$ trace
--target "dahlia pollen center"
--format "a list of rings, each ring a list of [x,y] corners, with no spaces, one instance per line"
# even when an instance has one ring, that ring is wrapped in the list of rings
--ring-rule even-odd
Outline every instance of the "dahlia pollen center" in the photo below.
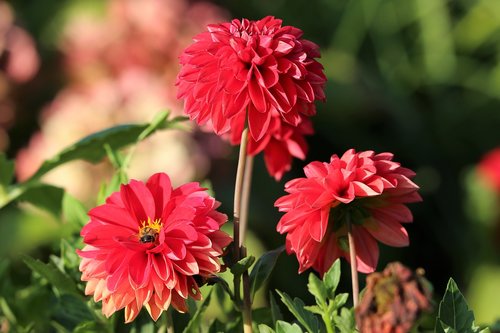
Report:
[[[141,243],[152,243],[156,242],[157,237],[162,227],[161,219],[158,219],[152,220],[149,216],[147,221],[142,221],[138,236]]]

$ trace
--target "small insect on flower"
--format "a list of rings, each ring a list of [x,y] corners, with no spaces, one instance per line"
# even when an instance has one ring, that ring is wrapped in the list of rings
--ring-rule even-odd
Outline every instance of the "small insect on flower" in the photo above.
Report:
[[[85,293],[94,296],[95,301],[102,301],[102,313],[108,317],[120,309],[125,309],[125,322],[132,322],[144,306],[154,320],[158,319],[162,312],[172,306],[180,312],[187,312],[186,300],[191,297],[197,300],[201,299],[198,282],[213,276],[221,270],[220,257],[232,239],[219,229],[227,220],[227,216],[217,211],[220,203],[208,195],[205,189],[200,187],[198,183],[189,183],[173,189],[169,178],[165,173],[159,173],[150,177],[146,183],[134,180],[107,198],[106,203],[89,211],[90,220],[80,232],[86,247],[76,251],[82,259],[79,267],[82,274],[81,280],[87,281]]]

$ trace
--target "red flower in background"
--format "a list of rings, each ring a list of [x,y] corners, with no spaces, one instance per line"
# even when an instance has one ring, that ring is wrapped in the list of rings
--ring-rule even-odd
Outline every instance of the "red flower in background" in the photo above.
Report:
[[[306,156],[308,149],[307,143],[304,137],[306,135],[312,135],[314,132],[311,121],[308,117],[301,115],[301,120],[297,126],[293,126],[283,121],[277,113],[271,119],[269,127],[267,131],[264,135],[261,140],[257,141],[250,137],[247,148],[247,153],[252,156],[256,155],[262,151],[264,152],[264,159],[268,172],[272,176],[278,181],[282,178],[283,174],[291,169],[292,158],[295,157],[304,160]]]
[[[340,158],[334,154],[329,163],[313,162],[304,167],[306,178],[299,178],[289,181],[285,186],[285,190],[288,194],[278,199],[275,204],[284,215],[276,226],[279,233],[287,233],[286,240],[287,253],[295,253],[300,264],[299,273],[311,267],[322,274],[327,271],[336,259],[342,256],[349,260],[346,217],[350,219],[357,256],[358,271],[366,273],[375,270],[379,254],[377,240],[391,246],[407,246],[409,242],[408,235],[401,223],[413,221],[412,212],[403,204],[422,200],[417,192],[418,186],[410,180],[415,174],[411,170],[401,167],[399,163],[392,161],[393,155],[389,153],[376,154],[372,151],[356,153],[352,148]]]
[[[82,272],[82,280],[87,282],[85,293],[94,295],[94,301],[102,301],[102,311],[107,317],[125,307],[125,322],[132,322],[138,314],[142,306],[146,308],[153,319],[157,320],[161,313],[171,305],[179,311],[187,312],[186,299],[190,296],[196,299],[201,298],[195,276],[207,277],[220,271],[219,256],[223,253],[223,248],[231,242],[231,237],[218,229],[228,220],[225,215],[215,210],[220,204],[196,183],[188,183],[173,190],[169,177],[162,172],[150,177],[146,184],[133,180],[109,197],[106,203],[89,211],[90,221],[82,230],[81,234],[86,245],[78,254],[82,257],[80,268]]]
[[[478,169],[479,174],[490,187],[498,193],[500,193],[500,147],[489,151],[483,158],[479,164]]]
[[[181,70],[177,78],[178,98],[185,98],[185,112],[200,125],[210,124],[218,135],[231,131],[232,143],[237,144],[247,120],[252,139],[259,142],[265,136],[273,121],[273,114],[277,113],[287,123],[293,126],[298,126],[302,115],[310,116],[315,114],[314,100],[325,100],[323,89],[326,80],[322,65],[314,59],[320,56],[318,45],[302,38],[302,31],[294,27],[282,25],[282,21],[269,16],[257,21],[250,21],[246,19],[208,26],[207,31],[196,36],[192,45],[185,49],[180,58]]]

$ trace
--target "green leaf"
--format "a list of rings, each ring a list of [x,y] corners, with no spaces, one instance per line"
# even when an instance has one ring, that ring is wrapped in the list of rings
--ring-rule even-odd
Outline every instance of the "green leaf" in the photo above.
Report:
[[[255,294],[255,292],[261,288],[264,283],[269,277],[276,263],[279,256],[284,250],[284,245],[274,250],[269,251],[265,253],[260,257],[252,270],[250,274],[250,292],[252,299]]]
[[[123,172],[120,170],[116,171],[110,180],[107,184],[102,183],[97,196],[96,204],[99,205],[104,204],[106,200],[112,193],[116,192],[120,189],[120,185],[126,183],[126,177],[124,178]]]
[[[73,160],[84,160],[92,163],[96,163],[102,160],[107,154],[105,146],[114,151],[141,140],[152,134],[156,130],[162,128],[174,127],[176,123],[186,118],[175,118],[169,121],[167,119],[169,112],[165,111],[156,116],[154,120],[148,124],[126,124],[113,127],[94,133],[69,146],[53,157],[43,163],[29,181],[38,179],[51,170],[58,166]]]
[[[340,311],[340,315],[335,316],[334,319],[335,326],[339,329],[340,333],[350,333],[357,332],[355,326],[354,310],[343,307]]]
[[[253,256],[248,256],[244,258],[243,258],[233,265],[230,269],[233,275],[238,276],[242,275],[244,272],[248,270],[255,261],[255,257]]]
[[[208,307],[212,290],[211,288],[210,290],[206,296],[200,303],[195,313],[193,314],[192,315],[190,320],[183,331],[183,333],[187,333],[198,332],[198,328],[199,328],[201,324],[200,319],[201,321],[201,316],[206,309]]]
[[[73,333],[99,333],[103,332],[103,329],[101,325],[94,321],[87,321],[79,324],[73,329]]]
[[[314,296],[315,296],[316,302],[319,305],[323,308],[326,306],[327,294],[327,290],[324,285],[322,281],[313,273],[309,273],[309,281],[307,286],[310,293]]]
[[[272,292],[269,292],[269,296],[270,302],[271,311],[273,323],[274,325],[276,322],[276,321],[284,319],[283,318],[283,317],[280,309]]]
[[[62,210],[62,203],[64,195],[64,190],[58,187],[46,184],[38,184],[34,186],[27,188],[18,198],[19,201],[25,201],[30,203],[49,212],[58,218],[61,214]]]
[[[317,317],[315,317],[312,313],[305,310],[304,308],[305,304],[301,299],[295,298],[292,300],[290,296],[283,292],[277,291],[280,296],[282,301],[287,307],[289,310],[295,317],[303,326],[307,331],[313,333],[318,332],[319,329]]]
[[[65,292],[71,294],[81,297],[81,295],[76,286],[75,282],[65,273],[60,270],[51,262],[47,264],[42,262],[27,255],[23,255],[22,257],[27,266],[33,271],[36,272],[49,281],[55,288],[61,292]]]
[[[455,331],[459,333],[479,332],[479,328],[474,325],[474,315],[468,306],[465,299],[454,280],[450,277],[446,291],[440,303],[439,308],[438,316],[436,319],[435,332],[439,333],[444,332],[451,332]]]
[[[318,306],[319,305],[314,305],[310,306],[306,306],[303,308],[310,312],[320,315],[323,315],[324,313],[323,309]]]
[[[10,160],[8,160],[5,154],[6,153],[0,152],[0,192],[2,187],[5,188],[10,184],[13,178],[14,174],[14,161]]]
[[[62,213],[64,221],[79,229],[85,225],[89,219],[87,215],[87,211],[84,205],[77,199],[66,192],[63,196],[62,205]]]
[[[349,297],[349,294],[347,293],[342,293],[335,296],[333,303],[334,301],[334,308],[337,309],[343,306],[347,301]]]
[[[259,333],[275,333],[275,331],[270,327],[264,324],[260,324],[259,326],[258,324]]]
[[[292,324],[282,321],[278,321],[276,324],[276,333],[303,333],[302,329],[296,324]]]
[[[326,289],[327,290],[328,298],[333,299],[336,290],[339,282],[341,273],[340,270],[340,261],[338,258],[324,275],[323,278],[323,282]]]

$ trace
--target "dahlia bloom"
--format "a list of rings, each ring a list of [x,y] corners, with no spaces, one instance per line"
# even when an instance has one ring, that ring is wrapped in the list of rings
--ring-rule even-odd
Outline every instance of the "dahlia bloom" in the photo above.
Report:
[[[206,31],[196,36],[193,44],[184,50],[180,57],[182,67],[177,79],[178,93],[177,98],[185,98],[185,112],[200,125],[211,124],[216,134],[221,135],[231,130],[231,136],[240,137],[247,120],[251,136],[255,141],[259,141],[265,136],[271,125],[274,111],[280,115],[283,120],[293,126],[297,126],[301,120],[301,115],[311,116],[315,114],[314,100],[325,100],[323,88],[326,81],[322,65],[314,59],[320,56],[318,45],[302,38],[302,31],[294,27],[282,25],[282,20],[269,16],[257,21],[235,20],[228,23],[209,25]]]
[[[271,119],[268,131],[264,135],[260,141],[256,141],[250,136],[247,147],[247,153],[252,156],[256,155],[262,151],[264,152],[264,159],[268,173],[278,181],[282,178],[283,174],[291,169],[292,159],[294,157],[304,160],[308,150],[308,146],[304,136],[314,134],[311,120],[308,117],[301,115],[301,120],[297,126],[293,126],[283,121],[279,115],[276,113]]]
[[[478,166],[478,172],[480,176],[488,186],[492,188],[495,192],[500,193],[500,147],[499,147],[492,150],[485,155],[482,159]]]
[[[410,332],[422,312],[431,310],[432,306],[432,293],[428,283],[420,272],[415,273],[398,262],[387,264],[387,266],[382,273],[376,272],[367,276],[366,282],[366,288],[362,299],[359,305],[356,309],[356,321],[360,332],[385,333],[403,333]]]
[[[304,167],[306,178],[299,178],[289,181],[285,186],[285,190],[288,194],[278,199],[274,204],[284,214],[276,227],[281,234],[287,233],[286,246],[288,254],[295,253],[300,264],[299,273],[311,267],[321,274],[325,273],[337,258],[342,256],[349,260],[349,252],[347,238],[348,224],[346,220],[349,220],[355,245],[357,265],[359,272],[369,273],[375,270],[379,255],[377,240],[385,244],[396,247],[407,246],[409,242],[408,234],[401,223],[411,222],[413,218],[411,212],[404,204],[422,200],[417,192],[418,186],[410,180],[415,174],[412,170],[401,167],[399,163],[392,161],[393,155],[389,153],[376,154],[372,151],[356,152],[352,148],[341,157],[333,155],[329,163],[313,162]]]
[[[87,281],[85,293],[94,296],[95,301],[102,301],[102,313],[108,317],[118,310],[125,308],[125,322],[133,321],[143,305],[154,320],[158,319],[162,312],[171,305],[180,312],[187,311],[186,300],[189,296],[199,300],[201,296],[196,280],[199,277],[207,277],[220,271],[221,267],[218,258],[223,252],[223,248],[231,242],[231,238],[219,229],[227,220],[227,216],[215,210],[220,204],[196,183],[189,183],[173,189],[169,178],[164,172],[152,175],[146,183],[133,180],[127,185],[122,185],[120,191],[112,194],[104,204],[89,211],[90,221],[81,231],[85,247],[77,252],[82,259],[80,266],[83,281]]]

